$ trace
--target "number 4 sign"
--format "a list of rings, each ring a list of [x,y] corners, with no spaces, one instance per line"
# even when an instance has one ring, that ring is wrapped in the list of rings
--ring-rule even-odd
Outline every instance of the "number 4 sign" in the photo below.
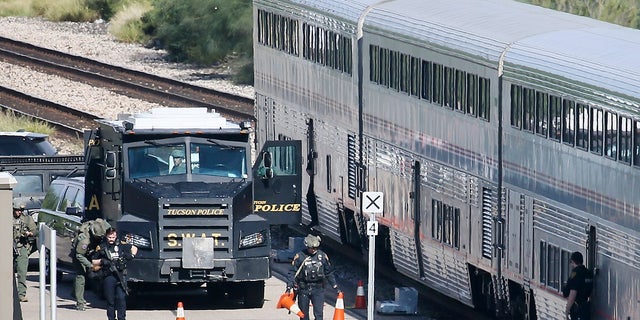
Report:
[[[367,221],[367,235],[370,236],[377,236],[378,232],[378,222],[376,221]]]

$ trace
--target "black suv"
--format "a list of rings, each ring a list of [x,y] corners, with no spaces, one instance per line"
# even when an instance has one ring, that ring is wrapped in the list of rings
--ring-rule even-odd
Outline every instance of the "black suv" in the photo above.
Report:
[[[57,251],[57,267],[58,269],[57,276],[59,280],[62,276],[62,272],[75,273],[72,257],[72,240],[74,239],[83,220],[84,206],[84,177],[77,177],[73,178],[59,178],[52,181],[43,201],[42,206],[37,215],[38,223],[44,223],[48,226],[56,231]],[[47,251],[46,258],[46,271],[48,279],[50,257]]]
[[[55,155],[57,152],[48,140],[48,135],[39,133],[35,133],[23,131],[19,131],[17,132],[0,132],[0,156],[27,155]]]

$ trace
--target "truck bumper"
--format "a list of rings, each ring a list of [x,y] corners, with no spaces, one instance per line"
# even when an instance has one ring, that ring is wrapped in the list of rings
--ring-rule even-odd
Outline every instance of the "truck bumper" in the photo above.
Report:
[[[134,259],[128,264],[127,271],[127,276],[129,280],[135,282],[155,282],[166,283],[189,282],[248,281],[269,279],[270,275],[269,257],[259,257],[257,258],[229,259],[214,260],[214,269],[186,269],[182,268],[181,259],[168,259],[164,260],[144,259]]]

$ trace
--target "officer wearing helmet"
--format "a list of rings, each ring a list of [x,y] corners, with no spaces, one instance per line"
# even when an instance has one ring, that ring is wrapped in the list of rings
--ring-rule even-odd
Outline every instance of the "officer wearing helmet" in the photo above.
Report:
[[[320,241],[320,237],[309,234],[304,240],[306,250],[301,251],[294,256],[290,270],[287,291],[293,290],[297,293],[298,305],[305,316],[302,320],[309,320],[309,301],[314,305],[313,311],[315,320],[323,320],[323,314],[324,294],[325,280],[334,289],[340,292],[333,273],[333,268],[326,253],[319,249]]]
[[[76,299],[76,309],[80,311],[84,311],[86,307],[86,303],[84,296],[86,277],[92,269],[91,256],[94,252],[96,248],[100,243],[107,229],[111,227],[109,223],[99,217],[98,219],[84,222],[79,229],[72,246],[73,261],[76,272],[76,276],[74,286],[74,295]]]
[[[186,171],[185,154],[183,150],[178,149],[173,151],[171,155],[173,160],[173,165],[171,169],[170,174],[182,174],[186,173]]]
[[[13,205],[13,243],[14,253],[13,258],[14,266],[14,270],[17,274],[17,289],[20,302],[27,302],[28,300],[26,296],[26,279],[29,257],[35,247],[35,238],[38,232],[37,227],[32,217],[24,214],[25,205],[18,200],[14,200]]]

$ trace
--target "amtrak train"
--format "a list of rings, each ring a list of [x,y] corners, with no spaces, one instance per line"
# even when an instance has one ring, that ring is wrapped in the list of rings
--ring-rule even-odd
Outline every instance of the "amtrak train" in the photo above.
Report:
[[[594,279],[591,307],[592,319],[640,319],[640,57],[640,31],[509,0],[253,0],[257,140],[303,140],[306,149],[303,222],[336,241],[365,250],[376,250],[377,256],[391,263],[398,272],[482,312],[515,319],[563,319],[566,302],[561,290],[570,275],[569,256],[574,250],[582,253]],[[367,190],[384,193],[383,213],[374,216],[381,226],[375,248],[367,248],[366,223],[370,216],[363,213],[362,196]]]

